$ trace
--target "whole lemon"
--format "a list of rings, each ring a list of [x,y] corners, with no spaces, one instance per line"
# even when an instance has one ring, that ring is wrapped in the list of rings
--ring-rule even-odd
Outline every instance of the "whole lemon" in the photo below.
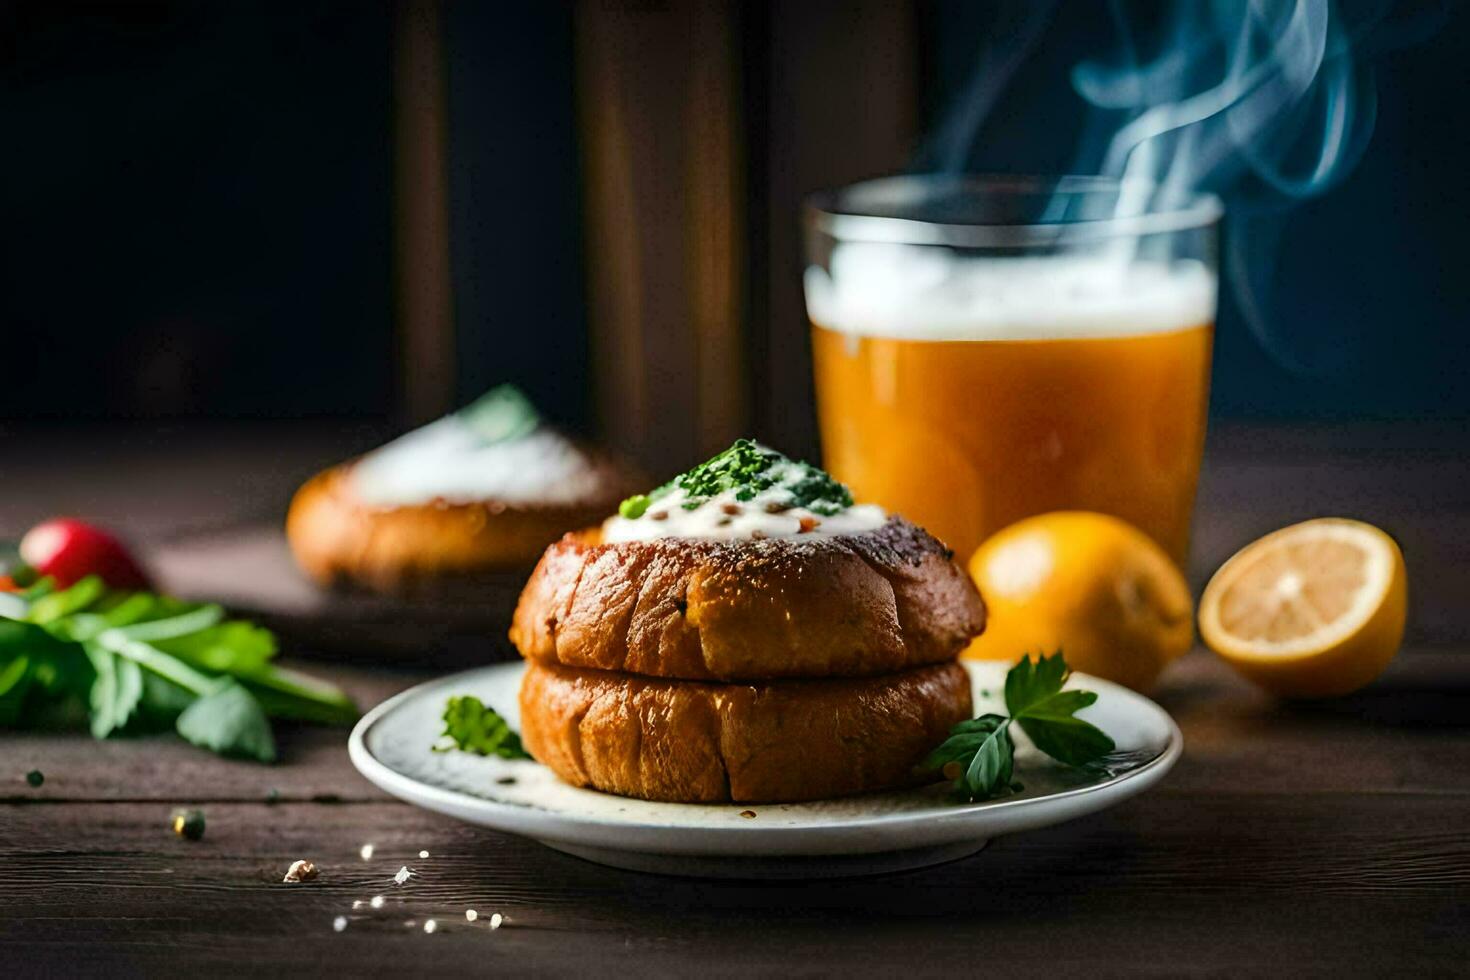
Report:
[[[1070,668],[1142,690],[1152,685],[1162,668],[1188,650],[1193,642],[1193,601],[1184,577],[1160,546],[1137,528],[1117,518],[1094,512],[1058,511],[1024,519],[1000,531],[983,543],[970,559],[969,570],[987,605],[987,629],[969,647],[964,656],[982,659],[1014,660],[1026,653],[1062,651]]]

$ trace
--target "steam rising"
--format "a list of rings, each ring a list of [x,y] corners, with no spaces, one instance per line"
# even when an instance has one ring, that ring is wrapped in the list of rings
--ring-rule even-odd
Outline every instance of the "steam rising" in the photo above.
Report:
[[[1129,117],[1110,140],[1100,169],[1134,187],[1156,187],[1152,203],[1127,193],[1119,203],[1123,212],[1176,207],[1189,193],[1205,189],[1226,195],[1244,177],[1253,176],[1286,201],[1323,193],[1348,172],[1365,149],[1373,127],[1376,102],[1371,76],[1354,64],[1353,49],[1330,0],[1179,3],[1158,53],[1142,62],[1132,55],[1140,46],[1117,2],[1112,8],[1128,59],[1116,67],[1089,60],[1073,70],[1076,92],[1098,109],[1124,111]],[[1302,374],[1327,365],[1306,363],[1266,324],[1264,297],[1269,294],[1275,249],[1258,247],[1277,240],[1279,229],[1255,228],[1257,248],[1249,248],[1242,232],[1252,224],[1243,218],[1226,228],[1225,271],[1253,333],[1278,362]]]
[[[1101,166],[1105,174],[1157,184],[1167,207],[1195,189],[1225,190],[1247,169],[1285,196],[1300,197],[1323,192],[1346,173],[1361,155],[1372,129],[1376,102],[1370,76],[1356,81],[1353,49],[1329,0],[1302,0],[1289,4],[1253,0],[1249,2],[1181,3],[1159,54],[1147,62],[1113,67],[1087,61],[1074,69],[1073,84],[1080,95],[1097,108],[1128,111],[1133,117],[1115,133]],[[1125,18],[1117,17],[1128,51],[1137,48]]]
[[[1125,181],[1117,210],[1122,214],[1177,207],[1194,192],[1209,191],[1228,198],[1230,214],[1223,251],[1225,271],[1254,334],[1281,364],[1304,374],[1328,366],[1293,356],[1277,331],[1268,330],[1265,318],[1282,213],[1299,200],[1325,193],[1349,174],[1367,147],[1376,117],[1376,88],[1365,53],[1428,36],[1446,19],[1446,10],[1432,10],[1391,24],[1389,0],[1354,7],[1362,15],[1349,24],[1333,0],[1176,0],[1162,29],[1144,36],[1120,0],[1113,0],[1109,8],[1118,33],[1117,49],[1104,60],[1088,60],[1076,66],[1071,77],[1075,90],[1109,125],[1102,131],[1105,138],[1081,147],[1075,170],[1099,172]],[[977,75],[999,75],[1001,85],[1030,47],[1050,5],[1041,4],[1042,14],[1020,19],[1013,43],[1018,54],[1009,62],[986,47]],[[980,122],[973,105],[959,115],[967,126],[963,141],[953,131],[942,131],[937,142],[947,169],[959,170],[966,156],[956,146],[972,147]],[[972,102],[977,92],[993,102],[996,83],[978,80],[969,87]]]

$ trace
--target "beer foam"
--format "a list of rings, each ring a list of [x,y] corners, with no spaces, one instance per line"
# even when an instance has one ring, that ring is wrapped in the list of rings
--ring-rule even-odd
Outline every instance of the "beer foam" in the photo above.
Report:
[[[814,264],[805,271],[805,290],[810,319],[824,328],[857,335],[916,340],[1018,340],[1120,337],[1182,330],[1214,322],[1217,283],[1214,273],[1198,260],[1123,260],[1113,255],[1073,257],[964,258],[942,248],[886,243],[844,243],[833,249],[830,272]]]

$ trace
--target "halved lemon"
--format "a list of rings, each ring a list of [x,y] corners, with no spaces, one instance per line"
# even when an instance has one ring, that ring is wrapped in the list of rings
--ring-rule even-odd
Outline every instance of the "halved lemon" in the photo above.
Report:
[[[1400,549],[1390,536],[1372,525],[1348,519],[1320,518],[1284,528],[1247,545],[1220,568],[1206,587],[1199,606],[1199,631],[1207,645],[1251,680],[1270,691],[1288,697],[1313,698],[1338,696],[1360,689],[1381,674],[1401,646],[1405,624],[1407,599],[1406,571]]]

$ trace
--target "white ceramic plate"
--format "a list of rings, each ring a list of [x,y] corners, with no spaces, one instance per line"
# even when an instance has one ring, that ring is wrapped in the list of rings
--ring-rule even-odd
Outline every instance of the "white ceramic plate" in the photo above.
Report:
[[[360,720],[349,739],[351,760],[365,777],[388,792],[411,803],[481,825],[530,837],[558,850],[604,864],[641,871],[731,877],[812,877],[903,870],[960,858],[981,849],[992,837],[1054,824],[1109,807],[1152,786],[1172,767],[1182,750],[1182,736],[1171,718],[1155,703],[1123,687],[1086,675],[1073,675],[1068,685],[1098,692],[1098,701],[1080,714],[1113,737],[1119,749],[1104,773],[1092,774],[1064,768],[1038,753],[1016,729],[1016,777],[1025,787],[1018,793],[984,803],[958,804],[947,795],[948,784],[802,804],[716,805],[654,803],[567,786],[539,763],[431,751],[441,730],[445,700],[452,694],[474,694],[519,728],[517,694],[524,663],[492,665],[420,685],[379,705]],[[976,715],[1001,708],[1005,665],[967,662],[974,683]]]

